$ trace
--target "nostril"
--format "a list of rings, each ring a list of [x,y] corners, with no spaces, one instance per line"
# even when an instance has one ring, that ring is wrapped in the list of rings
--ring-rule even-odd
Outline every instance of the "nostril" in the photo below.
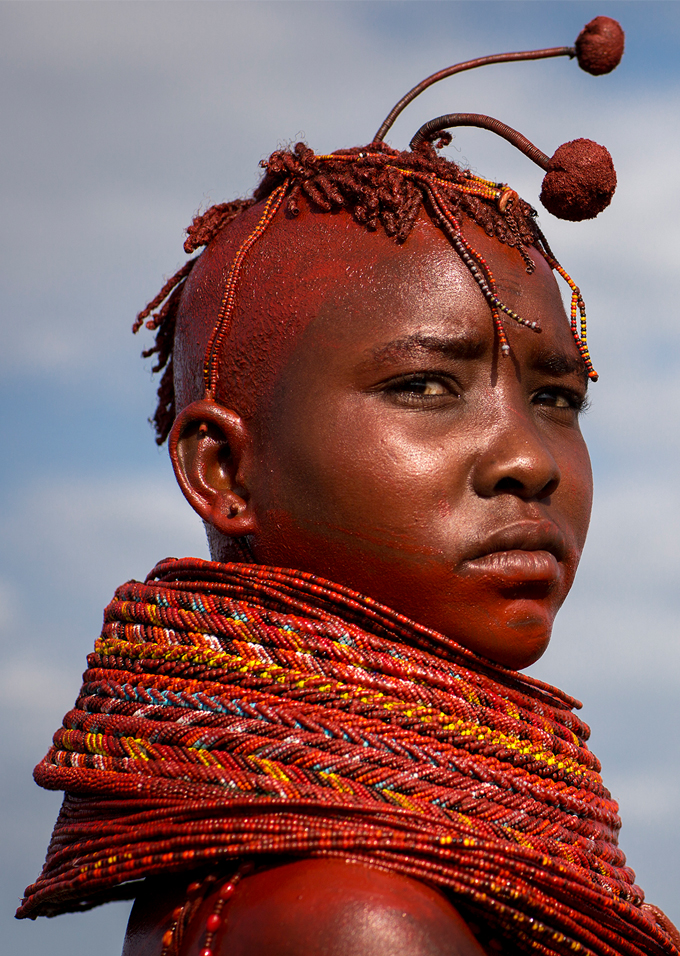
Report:
[[[554,493],[559,483],[559,478],[553,477],[541,487],[537,489],[533,483],[520,480],[511,476],[505,476],[495,483],[494,490],[495,494],[512,494],[524,498],[532,498],[545,499]]]
[[[519,479],[507,476],[497,481],[495,488],[496,492],[499,493],[525,494],[526,490],[524,485]]]
[[[554,478],[548,482],[537,496],[539,499],[544,499],[552,495],[556,490],[558,486],[559,482],[559,478]]]

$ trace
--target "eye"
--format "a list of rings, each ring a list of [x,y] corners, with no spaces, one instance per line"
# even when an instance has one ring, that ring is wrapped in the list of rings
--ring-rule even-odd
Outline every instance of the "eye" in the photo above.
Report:
[[[396,383],[388,390],[404,393],[411,393],[423,396],[435,396],[449,394],[449,390],[440,380],[433,378],[421,377],[419,378],[412,378],[400,383]]]
[[[544,407],[557,410],[561,413],[570,413],[577,416],[586,409],[588,404],[586,395],[578,393],[569,389],[557,387],[548,387],[535,393],[532,400],[533,404]]]
[[[422,373],[405,376],[389,381],[382,386],[381,391],[387,397],[401,404],[416,406],[430,406],[457,399],[459,395],[458,390],[454,382],[443,376]]]

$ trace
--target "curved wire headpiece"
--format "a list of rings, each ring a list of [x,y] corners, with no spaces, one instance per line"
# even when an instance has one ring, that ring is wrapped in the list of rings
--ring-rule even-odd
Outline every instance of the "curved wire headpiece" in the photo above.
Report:
[[[431,75],[419,83],[400,99],[384,120],[374,137],[374,142],[383,141],[385,136],[403,110],[416,98],[429,87],[442,80],[458,73],[484,66],[499,63],[567,56],[572,58],[577,55],[575,47],[557,47],[540,50],[508,53],[486,56],[459,63],[443,69]]]
[[[422,143],[431,141],[439,133],[444,130],[456,127],[468,126],[487,129],[495,133],[505,139],[526,155],[534,162],[547,171],[551,159],[520,133],[497,119],[481,114],[459,113],[449,113],[431,120],[421,126],[409,144],[412,150],[417,149]]]
[[[579,139],[560,147],[551,158],[520,133],[498,120],[482,114],[450,113],[429,121],[419,128],[409,145],[414,151],[447,129],[462,126],[470,126],[487,129],[503,137],[547,172],[541,192],[541,201],[550,212],[559,218],[575,221],[596,217],[610,202],[616,186],[616,176],[611,158],[607,150],[590,140]],[[374,142],[381,142],[401,112],[418,96],[432,85],[452,75],[491,64],[562,57],[576,58],[581,68],[593,75],[601,75],[614,69],[620,61],[624,47],[624,34],[618,22],[608,17],[600,16],[589,22],[580,33],[574,45],[537,50],[493,55],[462,62],[436,72],[415,86],[393,107],[374,137]]]

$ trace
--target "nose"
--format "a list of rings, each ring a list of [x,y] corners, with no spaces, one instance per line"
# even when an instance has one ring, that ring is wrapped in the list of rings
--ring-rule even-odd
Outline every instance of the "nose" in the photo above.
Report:
[[[493,423],[478,436],[482,439],[473,468],[473,483],[477,493],[484,498],[509,493],[525,500],[539,500],[547,498],[555,492],[561,480],[560,469],[544,435],[530,415],[520,413],[516,410],[498,411]]]

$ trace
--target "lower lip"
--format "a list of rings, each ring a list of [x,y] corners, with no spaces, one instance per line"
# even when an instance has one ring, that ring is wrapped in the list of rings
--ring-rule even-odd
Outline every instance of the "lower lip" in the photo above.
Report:
[[[554,582],[559,578],[560,570],[558,561],[552,553],[542,550],[529,551],[525,550],[511,550],[493,553],[465,562],[465,568],[469,572],[512,583]]]

